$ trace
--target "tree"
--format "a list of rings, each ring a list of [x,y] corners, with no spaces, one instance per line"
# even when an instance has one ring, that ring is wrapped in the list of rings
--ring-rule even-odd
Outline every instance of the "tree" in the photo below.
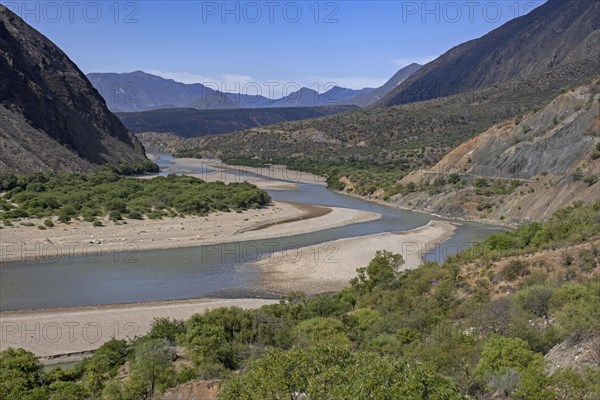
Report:
[[[479,361],[475,370],[478,381],[494,390],[499,389],[497,383],[503,381],[508,382],[506,378],[510,376],[510,385],[505,385],[500,389],[509,392],[515,389],[515,393],[519,392],[521,397],[514,397],[520,399],[528,399],[528,395],[532,399],[538,399],[538,393],[548,394],[543,389],[547,384],[543,371],[544,365],[544,358],[540,353],[535,353],[528,349],[527,342],[519,338],[492,337],[485,344]]]
[[[172,363],[174,356],[173,351],[167,347],[165,340],[155,339],[143,339],[134,346],[134,357],[130,367],[131,375],[131,380],[133,384],[143,390],[148,399],[153,397],[157,389],[164,389],[174,379],[175,373]]]
[[[350,340],[344,331],[344,325],[339,319],[333,318],[316,317],[299,323],[296,327],[295,331],[296,343],[303,347],[308,347],[320,343],[350,344]]]
[[[286,351],[276,350],[268,352],[252,364],[246,373],[225,383],[219,393],[222,400],[245,399],[249,400],[278,399],[363,399],[394,400],[398,399],[413,400],[429,399],[434,400],[455,400],[464,399],[454,382],[442,377],[430,369],[413,362],[408,362],[367,352],[353,352],[347,347],[326,345],[314,347],[304,350],[296,348]]]
[[[375,256],[370,262],[367,267],[362,267],[357,269],[358,276],[354,278],[350,281],[352,287],[361,292],[371,292],[377,285],[388,286],[394,282],[400,273],[399,269],[405,262],[402,255],[392,253],[388,251],[377,251]]]
[[[0,399],[18,399],[25,398],[25,395],[39,386],[42,372],[42,366],[33,353],[22,349],[7,348],[9,349],[0,352]]]
[[[543,356],[528,349],[527,342],[521,339],[516,338],[496,337],[492,337],[485,343],[481,357],[476,368],[476,374],[483,376],[499,372],[502,373],[509,369],[513,369],[519,372],[523,371],[533,364],[539,364],[543,365]]]
[[[554,293],[555,289],[545,285],[534,285],[518,292],[515,297],[518,304],[527,311],[538,317],[547,317],[550,301]]]
[[[49,387],[51,394],[48,400],[79,400],[89,398],[89,394],[82,385],[74,382],[67,382],[60,381],[52,383]]]

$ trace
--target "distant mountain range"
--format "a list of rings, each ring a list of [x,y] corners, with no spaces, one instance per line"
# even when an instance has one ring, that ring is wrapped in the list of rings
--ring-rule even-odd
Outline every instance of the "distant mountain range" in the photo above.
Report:
[[[408,168],[437,161],[457,145],[500,122],[538,110],[565,90],[594,82],[600,74],[600,0],[549,0],[528,14],[512,20],[482,37],[457,46],[418,70],[371,107],[338,115],[293,122],[236,133],[188,140],[181,149],[188,155],[201,156],[206,153],[226,159],[260,157],[262,162],[293,160],[341,161],[404,165]]]
[[[143,148],[139,142],[107,108],[104,101],[79,69],[60,49],[0,3],[0,143],[0,173],[51,170],[84,171],[105,163],[135,163],[146,160]]]
[[[201,110],[220,109],[242,109],[304,107],[311,107],[327,105],[357,105],[363,107],[373,104],[420,68],[419,64],[412,64],[397,72],[389,81],[379,88],[367,88],[356,90],[335,86],[323,93],[304,87],[278,99],[270,99],[264,96],[222,92],[199,83],[185,84],[140,71],[128,73],[91,73],[86,76],[104,98],[110,110],[114,112],[134,112],[170,108],[193,108]]]

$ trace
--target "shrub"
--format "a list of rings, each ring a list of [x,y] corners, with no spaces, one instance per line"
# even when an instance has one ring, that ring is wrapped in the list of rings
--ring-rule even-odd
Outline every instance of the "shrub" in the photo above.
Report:
[[[54,224],[52,220],[48,219],[47,219],[44,221],[44,225],[47,227],[54,227]]]
[[[578,167],[573,171],[571,175],[575,181],[581,181],[583,178],[584,177],[582,168]]]
[[[127,216],[129,217],[127,218],[141,220],[143,219],[143,215],[141,212],[133,210],[134,211],[130,211]]]
[[[547,317],[549,308],[550,301],[554,293],[555,289],[552,288],[545,285],[534,285],[518,292],[516,295],[516,301],[522,308],[539,317]]]
[[[122,216],[120,212],[115,210],[114,210],[109,213],[109,220],[113,221],[114,222],[122,220]]]
[[[594,175],[591,175],[587,176],[583,179],[586,184],[588,184],[588,186],[591,186],[598,182],[598,176]]]
[[[448,182],[451,184],[456,184],[461,181],[460,175],[456,173],[453,173],[448,176]]]
[[[71,218],[71,216],[69,213],[62,211],[61,211],[58,216],[58,221],[65,224],[70,222]]]
[[[484,178],[478,177],[480,178],[476,178],[473,183],[473,186],[477,188],[483,188],[488,186],[488,181]]]
[[[528,264],[521,260],[512,260],[501,270],[501,274],[507,281],[513,281],[528,274],[529,273]]]

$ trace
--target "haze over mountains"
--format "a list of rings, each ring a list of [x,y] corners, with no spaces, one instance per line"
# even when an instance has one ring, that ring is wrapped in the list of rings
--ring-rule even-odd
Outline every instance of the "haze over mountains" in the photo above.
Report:
[[[588,84],[600,73],[600,1],[550,0],[525,16],[515,19],[482,37],[458,46],[420,69],[372,107],[339,115],[289,123],[228,135],[202,138],[186,144],[187,154],[206,154],[225,157],[261,157],[266,163],[271,159],[300,159],[403,164],[409,167],[434,161],[462,142],[498,123],[542,106],[557,96],[562,89]]]
[[[89,73],[87,77],[104,98],[110,110],[114,112],[133,112],[169,108],[221,109],[248,108],[309,107],[328,105],[357,105],[363,107],[373,104],[420,68],[419,64],[412,64],[400,70],[387,82],[379,88],[350,89],[331,84],[329,89],[322,93],[306,87],[299,88],[282,97],[275,99],[253,94],[256,88],[250,87],[240,93],[232,93],[216,90],[218,83],[205,83],[185,84],[140,71],[128,73]],[[290,82],[290,89],[295,87]]]
[[[61,170],[78,171],[91,169],[95,165],[107,163],[135,163],[146,160],[143,148],[139,142],[107,108],[104,101],[79,69],[58,47],[4,6],[0,4],[0,137],[2,144],[0,148],[0,172],[27,172],[43,170]]]

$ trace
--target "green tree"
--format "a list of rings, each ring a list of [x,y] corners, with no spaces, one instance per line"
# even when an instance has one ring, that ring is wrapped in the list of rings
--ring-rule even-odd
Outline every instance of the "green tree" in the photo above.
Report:
[[[219,394],[220,400],[298,399],[302,398],[321,399],[372,399],[385,400],[389,399],[420,400],[424,399],[437,400],[453,400],[464,399],[453,382],[440,376],[430,369],[413,362],[407,362],[366,352],[352,352],[347,347],[331,346],[317,346],[305,350],[294,348],[288,351],[269,351],[250,366],[248,372],[225,383]]]
[[[554,293],[555,289],[546,285],[539,285],[539,284],[524,289],[518,292],[515,297],[518,304],[524,309],[536,316],[541,317],[546,317],[548,316],[550,301]]]
[[[31,391],[35,389],[39,386],[42,372],[42,366],[33,353],[22,349],[7,348],[9,349],[0,352],[0,399],[23,399]]]
[[[377,251],[375,256],[370,262],[367,267],[362,267],[357,269],[358,275],[350,281],[351,287],[360,292],[370,292],[377,286],[388,286],[394,282],[400,273],[400,268],[405,262],[401,254],[394,254],[387,251]]]
[[[339,320],[335,318],[316,317],[299,323],[296,327],[294,334],[296,339],[296,343],[303,347],[307,347],[321,343],[342,344],[350,344],[350,340],[344,331],[345,329],[344,324]]]
[[[173,382],[175,375],[173,364],[174,355],[172,350],[168,348],[164,340],[156,339],[143,339],[134,345],[134,356],[130,366],[131,378],[132,383],[137,387],[139,387],[148,398],[152,398],[157,391],[166,388],[169,384]]]
[[[89,394],[82,385],[74,382],[67,382],[60,381],[52,383],[49,387],[50,393],[49,400],[80,400],[89,398]]]

